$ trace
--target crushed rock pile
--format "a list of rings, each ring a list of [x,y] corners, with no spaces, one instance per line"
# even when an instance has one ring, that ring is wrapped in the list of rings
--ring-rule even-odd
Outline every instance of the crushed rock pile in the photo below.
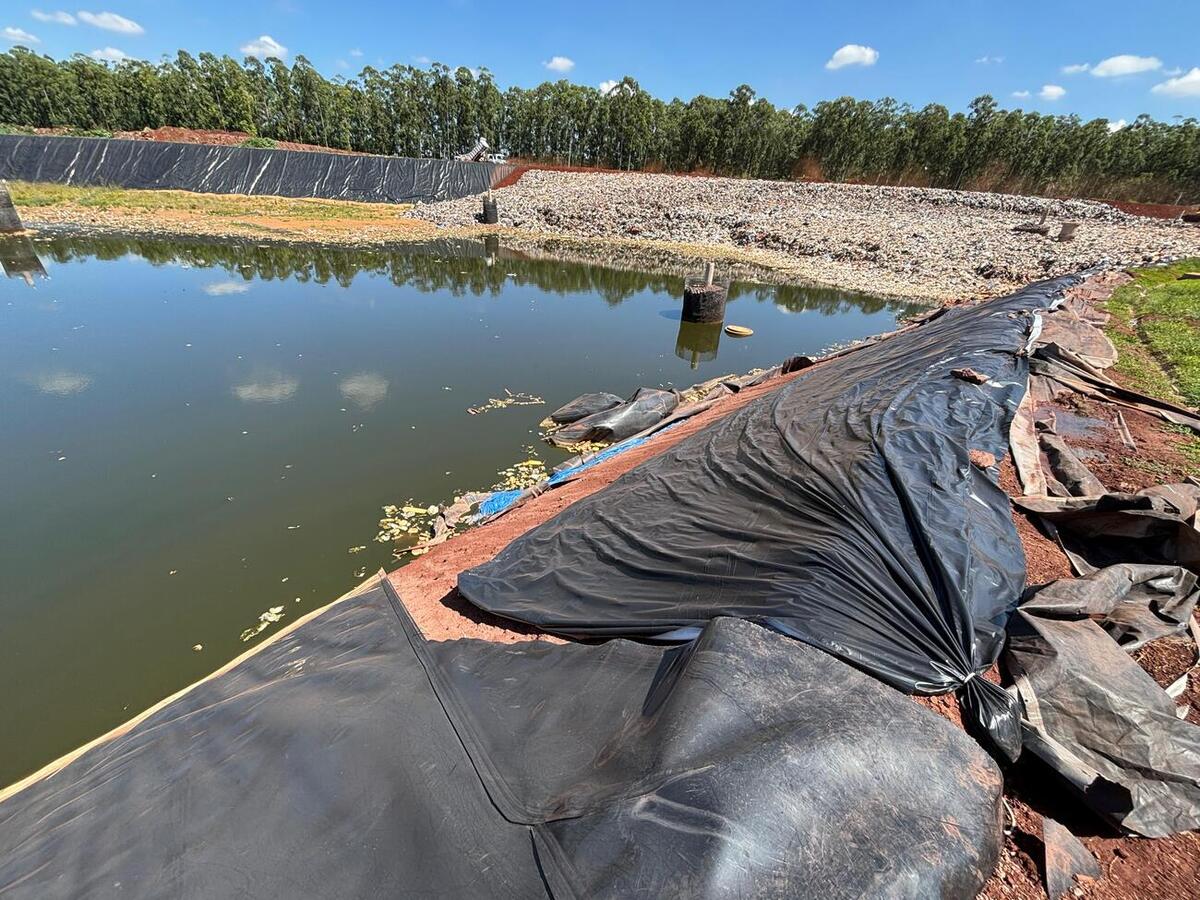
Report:
[[[1183,223],[1132,216],[1104,203],[949,190],[640,174],[569,173],[532,170],[514,185],[496,191],[501,225],[533,233],[589,238],[622,238],[731,247],[752,252],[762,263],[791,270],[800,277],[853,289],[932,299],[993,296],[1030,281],[1096,266],[1117,268],[1200,254],[1200,229]],[[478,197],[415,207],[408,215],[445,228],[477,225]],[[1046,212],[1051,236],[1012,232],[1015,225],[1040,219]],[[1054,237],[1065,220],[1081,223],[1073,241],[1058,243]]]

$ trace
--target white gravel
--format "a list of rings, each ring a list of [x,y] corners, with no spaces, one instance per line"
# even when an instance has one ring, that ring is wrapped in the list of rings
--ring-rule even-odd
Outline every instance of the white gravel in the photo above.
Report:
[[[1117,268],[1200,254],[1200,227],[1127,215],[1106,204],[947,190],[633,174],[566,173],[534,170],[526,173],[516,185],[496,191],[501,225],[535,234],[595,238],[621,238],[737,248],[756,261],[789,270],[798,277],[854,289],[932,299],[992,296],[1037,279],[1098,266]],[[408,215],[443,227],[476,226],[480,197],[419,206]],[[1013,225],[1039,219],[1044,209],[1049,211],[1050,237],[1012,232]],[[1063,221],[1081,222],[1073,241],[1060,243],[1053,239]]]

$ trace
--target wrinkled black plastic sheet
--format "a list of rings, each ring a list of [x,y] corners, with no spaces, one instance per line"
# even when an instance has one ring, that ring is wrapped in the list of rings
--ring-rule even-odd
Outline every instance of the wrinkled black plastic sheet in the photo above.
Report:
[[[660,636],[700,627],[713,616],[736,616],[761,622],[823,649],[906,691],[933,694],[965,687],[968,712],[1006,754],[1016,756],[1020,740],[1011,697],[976,675],[993,664],[1024,583],[1024,556],[996,475],[971,465],[967,451],[977,449],[1004,457],[1012,417],[1026,389],[1027,361],[1023,354],[1037,312],[1058,301],[1073,278],[1033,285],[1010,297],[951,311],[870,347],[825,363],[637,468],[512,543],[491,561],[459,576],[459,589],[473,604],[496,614],[570,636]],[[969,367],[989,379],[980,385],[950,374]]]
[[[715,619],[692,644],[664,648],[617,640],[599,646],[460,641],[425,643],[391,590],[381,584],[332,608],[0,804],[0,893],[6,898],[148,897],[720,897],[972,897],[988,877],[1000,850],[999,772],[977,745],[948,722],[825,653],[744,621]]]
[[[1110,493],[1096,497],[1062,498],[1023,497],[1014,501],[1019,508],[1037,514],[1045,528],[1067,554],[1077,574],[1086,575],[1108,566],[1124,563],[1181,565],[1200,575],[1200,532],[1193,525],[1194,506],[1183,516],[1179,506],[1193,488],[1188,485],[1173,485],[1157,489],[1152,488],[1132,494]],[[1178,496],[1160,496],[1161,492],[1173,488]]]
[[[1010,625],[1003,663],[1022,700],[1026,747],[1055,770],[1079,792],[1083,802],[1118,826],[1148,837],[1160,837],[1200,827],[1200,727],[1178,718],[1172,698],[1125,652],[1166,636],[1186,634],[1197,600],[1195,575],[1175,565],[1114,565],[1081,578],[1052,582],[1022,604]]]
[[[547,440],[559,446],[571,446],[584,442],[616,442],[640,433],[665,420],[679,406],[679,394],[675,391],[641,387],[628,400],[577,418],[547,436]],[[594,402],[587,399],[598,395],[584,395],[556,412],[552,416],[577,405],[582,407]]]
[[[371,202],[430,202],[459,198],[487,191],[509,169],[490,163],[343,154],[116,139],[0,135],[0,178],[90,186],[115,186],[138,189],[173,189],[209,193],[303,197]]]

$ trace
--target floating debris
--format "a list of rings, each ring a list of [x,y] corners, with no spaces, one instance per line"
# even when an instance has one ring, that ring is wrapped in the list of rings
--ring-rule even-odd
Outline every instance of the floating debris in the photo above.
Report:
[[[198,644],[193,645],[192,650],[195,652],[199,652],[203,650],[203,645],[198,643]]]
[[[726,326],[724,330],[726,334],[736,337],[745,337],[753,335],[753,329],[743,326],[731,324]]]
[[[523,392],[513,392],[504,387],[505,396],[500,398],[489,398],[485,404],[468,408],[467,412],[472,415],[478,415],[494,409],[500,409],[515,406],[544,405],[544,399],[538,396]]]
[[[403,541],[409,541],[414,544],[419,542],[421,537],[431,533],[432,519],[438,515],[440,508],[436,505],[418,505],[415,501],[411,500],[402,506],[388,505],[382,508],[384,515],[379,521],[379,531],[375,538],[376,542],[385,543]]]
[[[284,606],[275,606],[260,614],[256,625],[243,631],[240,636],[241,641],[246,642],[250,640],[271,626],[269,625],[279,622],[284,616]]]
[[[531,457],[515,464],[499,472],[501,480],[492,487],[493,490],[519,490],[531,487],[540,483],[547,478],[549,474],[545,461],[535,457]],[[525,451],[529,452],[533,449],[527,447]]]
[[[359,545],[348,549],[348,553],[352,554],[356,554],[365,550],[367,545]]]

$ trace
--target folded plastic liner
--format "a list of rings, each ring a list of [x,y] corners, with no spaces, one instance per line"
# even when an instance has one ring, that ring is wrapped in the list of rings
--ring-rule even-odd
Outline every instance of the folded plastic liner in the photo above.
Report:
[[[549,631],[580,637],[689,635],[717,615],[751,619],[827,651],[905,691],[932,694],[961,689],[968,720],[1010,758],[1019,753],[1020,734],[1011,696],[979,675],[995,662],[1008,618],[1024,587],[1025,561],[997,475],[971,464],[969,450],[1003,458],[1013,417],[1025,393],[1028,373],[1026,347],[1038,313],[1058,303],[1073,277],[1033,285],[1012,296],[969,307],[955,308],[860,351],[825,362],[624,475],[513,542],[490,561],[459,576],[459,591],[481,609]]]
[[[0,802],[0,894],[6,898],[391,896],[504,897],[908,897],[973,896],[991,872],[1000,844],[998,770],[977,744],[951,724],[828,654],[748,622],[716,617],[691,644],[664,648],[615,639],[602,645],[424,641],[386,581],[375,581],[15,791]]]

